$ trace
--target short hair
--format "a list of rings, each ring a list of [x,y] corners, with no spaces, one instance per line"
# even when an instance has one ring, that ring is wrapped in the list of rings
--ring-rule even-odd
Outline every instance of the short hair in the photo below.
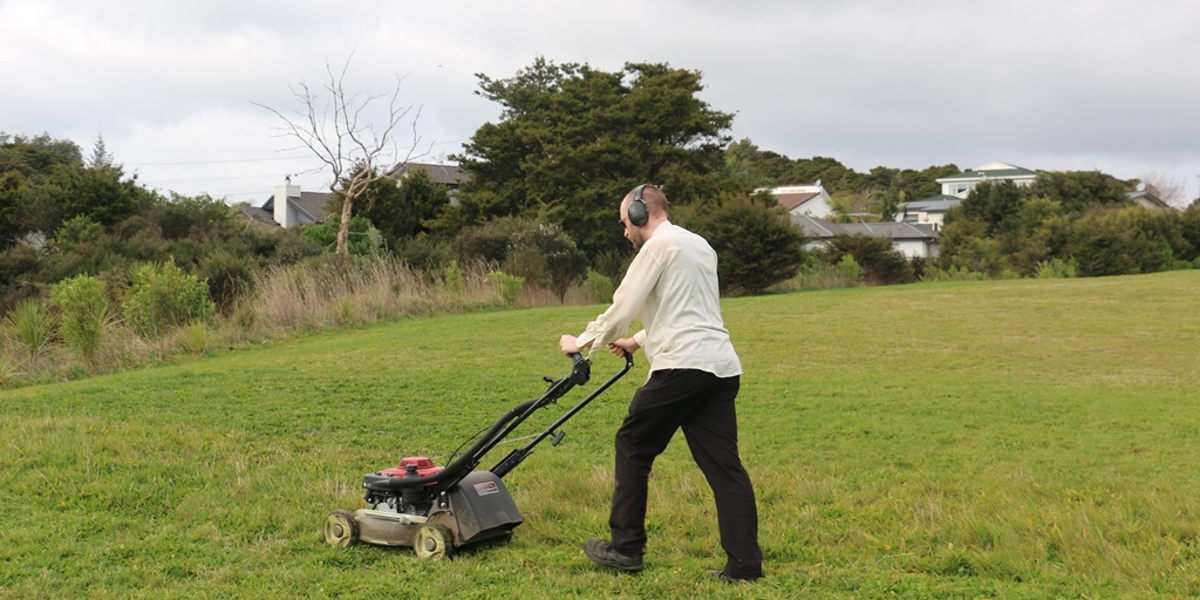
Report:
[[[660,188],[652,184],[647,184],[642,191],[642,198],[647,207],[648,211],[653,214],[658,213],[666,214],[669,202],[666,196]]]

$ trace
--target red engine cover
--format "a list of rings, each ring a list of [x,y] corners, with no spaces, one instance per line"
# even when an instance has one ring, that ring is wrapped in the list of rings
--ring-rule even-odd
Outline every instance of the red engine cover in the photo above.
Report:
[[[379,471],[379,474],[394,477],[401,477],[405,475],[407,466],[412,465],[416,466],[418,476],[423,477],[434,475],[442,471],[444,468],[436,466],[432,460],[427,457],[420,456],[416,457],[407,457],[402,459],[397,467]]]

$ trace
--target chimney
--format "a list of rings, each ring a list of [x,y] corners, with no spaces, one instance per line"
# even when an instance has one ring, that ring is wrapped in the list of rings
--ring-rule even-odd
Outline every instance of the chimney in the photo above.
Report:
[[[273,205],[274,213],[273,218],[279,225],[285,228],[291,227],[297,224],[296,210],[289,205],[288,198],[299,198],[301,194],[300,185],[292,185],[290,176],[287,176],[283,185],[276,187],[274,195]]]

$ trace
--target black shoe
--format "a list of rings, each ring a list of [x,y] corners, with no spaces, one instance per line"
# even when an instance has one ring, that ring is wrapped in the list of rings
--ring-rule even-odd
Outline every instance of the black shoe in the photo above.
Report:
[[[625,572],[634,573],[642,571],[644,567],[642,555],[632,556],[624,555],[613,549],[609,543],[590,537],[584,544],[584,552],[590,560],[599,565],[616,569]]]
[[[745,577],[739,577],[728,574],[726,570],[710,570],[709,573],[719,580],[728,583],[752,583],[758,580],[761,576]]]

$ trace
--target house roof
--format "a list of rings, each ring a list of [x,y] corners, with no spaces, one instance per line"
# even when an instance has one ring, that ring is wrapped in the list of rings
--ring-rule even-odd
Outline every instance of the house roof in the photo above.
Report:
[[[288,196],[288,202],[314,222],[322,222],[329,214],[326,208],[333,194],[329,192],[313,192],[301,191],[301,196]],[[267,212],[273,220],[274,198],[273,195],[262,205],[261,209]]]
[[[837,224],[805,215],[792,215],[791,219],[794,224],[801,227],[806,235],[818,239],[830,239],[837,235],[864,235],[870,237],[882,237],[894,240],[935,240],[940,237],[940,233],[933,225],[895,222]]]
[[[1161,199],[1150,190],[1144,189],[1127,192],[1127,197],[1130,201],[1137,202],[1144,201],[1161,208],[1169,208],[1169,204]]]
[[[976,168],[966,170],[960,173],[936,179],[937,183],[950,182],[960,180],[972,180],[984,178],[997,178],[1010,179],[1036,177],[1036,172],[1025,168],[998,161],[994,161]]]
[[[274,220],[272,212],[264,208],[254,207],[247,203],[240,203],[235,206],[241,215],[250,220],[251,225],[260,230],[270,230],[277,229],[281,226]]]
[[[409,173],[418,170],[425,171],[434,182],[449,186],[456,187],[470,179],[470,175],[457,165],[422,163],[404,163],[394,168],[389,175],[396,178],[400,178]]]
[[[933,196],[914,201],[908,202],[903,205],[905,210],[924,212],[946,212],[962,203],[962,199],[957,197],[943,194]]]
[[[937,240],[941,235],[933,225],[925,224],[916,224],[900,222],[882,222],[878,223],[857,223],[840,225],[848,235],[865,235],[869,237],[884,237],[896,240]]]
[[[774,196],[780,204],[789,212],[809,201],[819,196],[821,192],[810,192],[808,193],[789,193],[777,194]]]

